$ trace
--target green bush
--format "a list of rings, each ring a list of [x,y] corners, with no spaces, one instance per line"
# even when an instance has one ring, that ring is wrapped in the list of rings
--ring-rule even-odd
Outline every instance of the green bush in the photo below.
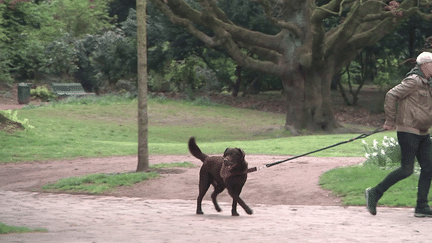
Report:
[[[188,98],[192,100],[195,98],[193,92],[199,89],[204,86],[205,82],[202,76],[197,75],[197,70],[199,66],[203,67],[205,65],[200,60],[200,59],[194,56],[192,56],[180,61],[174,61],[176,60],[171,61],[169,68],[170,72],[166,75],[167,80],[174,86],[174,90],[180,92],[185,92]]]
[[[131,38],[127,38],[121,30],[109,31],[97,38],[97,47],[92,54],[92,65],[97,72],[96,77],[99,81],[105,80],[116,81],[121,78],[126,77],[129,75],[137,73],[137,57],[136,40]]]
[[[152,70],[149,71],[148,82],[148,87],[151,92],[170,92],[173,90],[169,81],[165,80],[163,75],[159,74]]]
[[[31,97],[40,99],[45,102],[47,102],[53,100],[57,98],[57,96],[45,87],[41,86],[40,86],[35,89],[31,89],[30,93]]]
[[[10,63],[11,65],[10,57],[8,57],[8,53],[3,52],[1,56],[0,54],[0,82],[12,83],[13,81],[12,77],[10,75]],[[0,49],[4,49],[0,46]]]
[[[390,88],[394,86],[398,83],[399,83],[401,79],[400,79],[398,59],[397,60],[394,56],[390,56],[386,59],[378,59],[377,62],[377,68],[378,70],[377,75],[373,81],[378,87],[383,88],[385,87]]]
[[[76,72],[78,68],[76,64],[78,61],[77,52],[74,47],[74,40],[73,36],[69,33],[65,33],[63,36],[50,43],[46,45],[44,54],[47,58],[46,63],[46,72],[52,74],[61,76],[63,74],[71,75],[72,73]]]
[[[36,40],[28,40],[23,43],[15,53],[15,59],[16,63],[14,68],[17,73],[21,74],[24,78],[29,79],[34,79],[36,76],[36,74],[41,72],[45,69],[48,59],[45,52],[45,44],[40,41]],[[29,37],[24,37],[27,39]]]

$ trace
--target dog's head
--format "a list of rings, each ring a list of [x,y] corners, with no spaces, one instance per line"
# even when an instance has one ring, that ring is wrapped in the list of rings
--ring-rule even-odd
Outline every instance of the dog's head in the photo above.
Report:
[[[228,165],[232,165],[236,164],[240,162],[244,162],[245,156],[245,154],[243,150],[239,148],[227,148],[224,153],[223,157],[224,161],[224,163]]]

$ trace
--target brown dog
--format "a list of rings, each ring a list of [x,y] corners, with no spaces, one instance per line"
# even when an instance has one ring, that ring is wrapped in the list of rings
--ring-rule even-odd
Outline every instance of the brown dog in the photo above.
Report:
[[[197,199],[197,207],[196,214],[203,214],[201,204],[204,196],[212,183],[215,189],[211,196],[215,208],[219,213],[221,210],[216,199],[217,195],[227,188],[229,195],[233,198],[232,209],[232,216],[240,216],[237,212],[237,203],[239,203],[248,214],[252,214],[252,211],[239,196],[247,179],[247,172],[248,166],[245,160],[245,155],[242,149],[236,148],[227,148],[225,151],[223,156],[213,156],[211,157],[201,152],[200,148],[197,145],[194,137],[190,137],[188,144],[189,150],[193,156],[201,160],[203,164],[200,170],[199,189],[199,195]]]

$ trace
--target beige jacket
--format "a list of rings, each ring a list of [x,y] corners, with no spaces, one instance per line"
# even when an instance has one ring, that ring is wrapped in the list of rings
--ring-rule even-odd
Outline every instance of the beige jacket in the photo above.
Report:
[[[428,84],[427,80],[415,74],[413,74],[405,78],[401,83],[390,90],[386,95],[384,108],[386,116],[386,122],[385,124],[392,127],[396,125],[396,130],[402,132],[407,132],[419,135],[429,135],[429,129],[432,125],[432,89]]]

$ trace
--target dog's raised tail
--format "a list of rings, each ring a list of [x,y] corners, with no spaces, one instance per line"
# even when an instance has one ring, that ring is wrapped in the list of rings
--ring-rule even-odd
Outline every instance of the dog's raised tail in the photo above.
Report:
[[[189,140],[188,145],[189,150],[191,154],[195,157],[199,159],[203,162],[205,161],[208,156],[209,155],[204,154],[197,145],[195,139],[195,137],[191,137]]]

